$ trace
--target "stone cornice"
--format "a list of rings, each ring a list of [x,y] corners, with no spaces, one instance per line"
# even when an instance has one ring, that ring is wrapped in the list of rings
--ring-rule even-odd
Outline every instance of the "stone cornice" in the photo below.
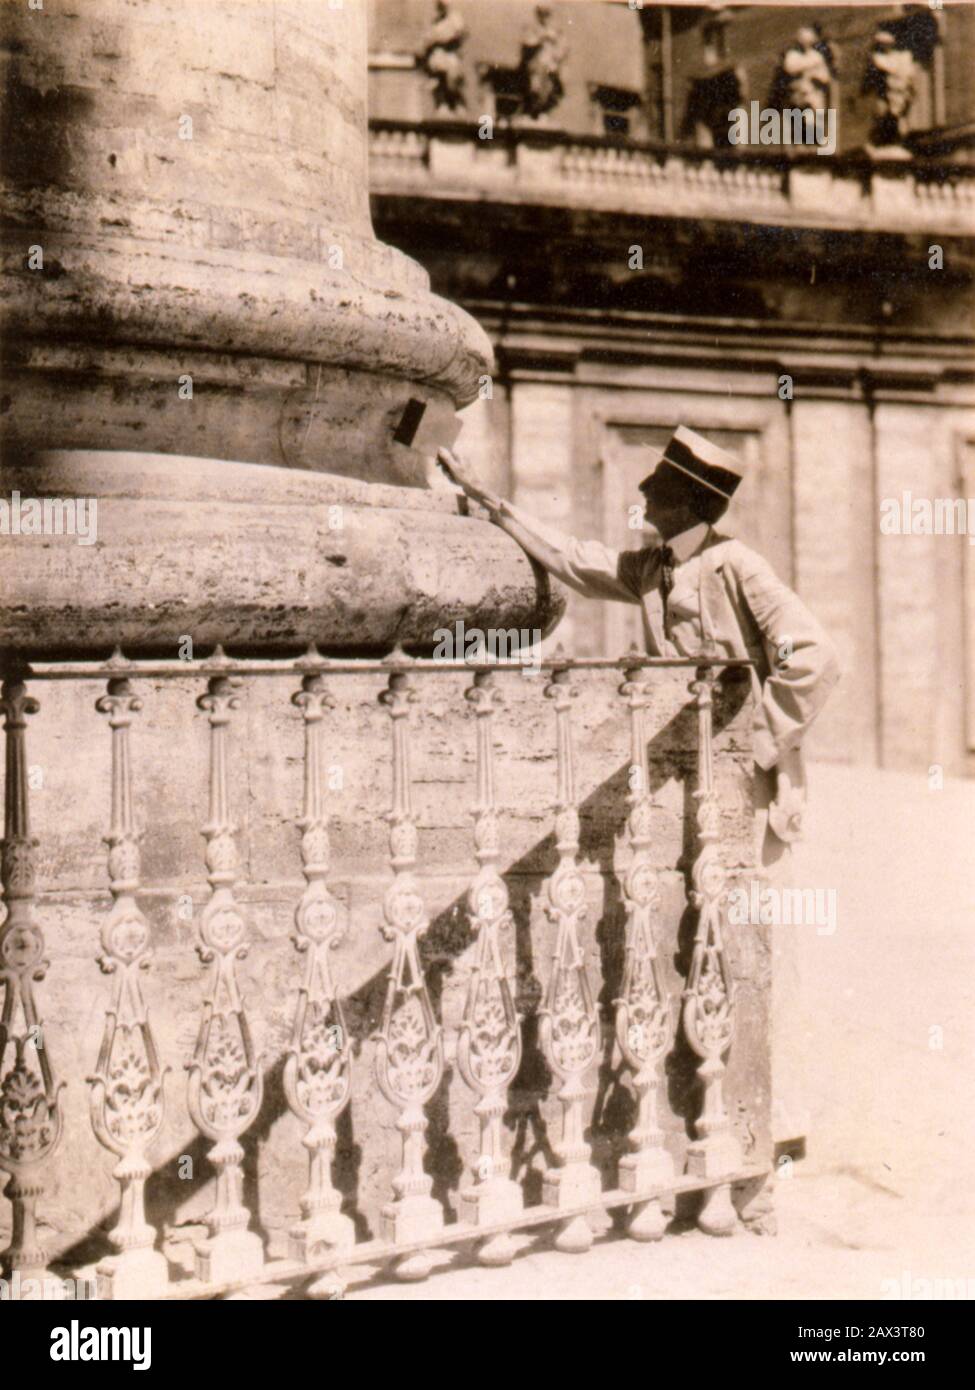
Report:
[[[482,300],[466,304],[492,337],[501,368],[514,379],[602,380],[603,370],[613,369],[617,388],[645,386],[639,371],[733,371],[743,374],[738,390],[745,394],[767,395],[769,381],[788,373],[802,397],[861,399],[891,395],[899,399],[943,400],[958,393],[967,403],[975,386],[975,341],[970,337],[948,337],[835,324],[801,326],[719,319],[689,321],[662,315],[500,305]],[[630,382],[617,374],[622,366],[639,374]],[[697,389],[689,379],[685,389]]]

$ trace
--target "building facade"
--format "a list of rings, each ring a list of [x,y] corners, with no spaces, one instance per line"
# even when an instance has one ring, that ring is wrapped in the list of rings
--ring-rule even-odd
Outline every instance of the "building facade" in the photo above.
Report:
[[[632,516],[636,485],[677,422],[689,425],[742,455],[749,473],[726,524],[771,560],[837,637],[846,676],[809,743],[817,757],[963,775],[975,769],[975,559],[960,530],[975,487],[975,394],[971,296],[975,174],[970,146],[975,99],[964,63],[975,29],[972,5],[816,7],[486,3],[374,0],[371,18],[371,185],[376,233],[426,265],[435,288],[473,312],[492,338],[498,366],[467,414],[459,445],[499,491],[564,529],[626,548],[643,543]],[[833,147],[727,142],[728,110],[807,109],[833,121]],[[637,609],[572,599],[556,638],[579,654],[614,653],[640,638]],[[881,515],[895,503],[908,522],[881,530]]]

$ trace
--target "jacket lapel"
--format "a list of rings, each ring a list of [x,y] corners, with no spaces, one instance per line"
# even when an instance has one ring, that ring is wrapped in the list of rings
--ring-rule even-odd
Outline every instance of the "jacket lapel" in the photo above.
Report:
[[[662,656],[665,651],[665,636],[663,626],[658,582],[659,553],[655,551],[647,568],[644,590],[642,596],[642,606],[644,621],[647,631],[647,643],[652,655]]]
[[[723,567],[725,556],[724,536],[717,543],[702,551],[699,572],[699,600],[704,654],[722,655],[727,649],[730,640],[734,655],[745,655],[737,648],[743,644],[735,640],[739,634],[726,632],[727,623],[721,621],[726,615],[727,605],[725,601]]]

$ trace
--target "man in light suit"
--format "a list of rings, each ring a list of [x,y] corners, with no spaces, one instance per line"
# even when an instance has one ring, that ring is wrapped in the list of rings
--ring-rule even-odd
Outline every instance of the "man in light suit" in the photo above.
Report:
[[[645,520],[655,537],[649,546],[633,551],[615,551],[596,541],[581,541],[562,534],[482,489],[450,451],[440,450],[440,463],[461,489],[488,509],[490,516],[551,574],[585,597],[640,604],[648,654],[694,658],[703,655],[751,658],[754,697],[753,750],[756,767],[756,813],[760,861],[768,878],[783,887],[789,872],[789,844],[800,836],[802,779],[799,744],[840,676],[833,646],[804,604],[774,573],[766,561],[735,539],[715,529],[743,477],[736,457],[684,426],[677,428],[652,473],[641,483]],[[796,1146],[805,1138],[805,1118],[797,1094],[801,1060],[792,1055],[801,1047],[791,1018],[798,989],[796,956],[773,927],[773,1137],[782,1146]]]

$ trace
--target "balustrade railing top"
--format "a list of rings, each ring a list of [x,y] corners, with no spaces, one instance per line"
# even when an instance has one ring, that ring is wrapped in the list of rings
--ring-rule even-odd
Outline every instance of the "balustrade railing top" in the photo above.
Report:
[[[268,659],[233,658],[219,649],[208,657],[193,660],[129,659],[118,652],[104,662],[46,661],[17,662],[10,673],[26,680],[88,680],[122,675],[161,678],[205,676],[217,674],[245,676],[322,674],[343,675],[387,675],[397,668],[415,673],[508,672],[573,670],[684,669],[709,668],[747,668],[756,664],[748,658],[726,657],[706,653],[693,657],[653,657],[634,650],[620,657],[574,657],[558,651],[529,664],[523,659],[456,659],[413,657],[398,648],[381,659],[330,657],[313,648],[298,658]]]

